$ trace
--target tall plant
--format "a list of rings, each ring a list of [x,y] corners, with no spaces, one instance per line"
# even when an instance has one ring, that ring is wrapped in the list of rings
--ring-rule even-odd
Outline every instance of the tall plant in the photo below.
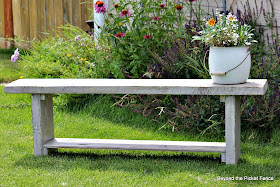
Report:
[[[184,24],[187,22],[186,10],[190,8],[189,4],[185,2],[180,3],[180,4],[170,0],[166,1],[161,0],[155,1],[142,0],[138,2],[131,0],[124,0],[117,4],[114,3],[114,8],[108,15],[103,30],[103,38],[112,42],[112,62],[110,65],[110,69],[115,78],[123,78],[124,74],[136,77],[144,76],[147,68],[147,64],[151,61],[151,56],[150,52],[151,50],[161,55],[166,48],[166,43],[171,41],[170,36],[175,34],[177,38],[182,38],[185,34]]]

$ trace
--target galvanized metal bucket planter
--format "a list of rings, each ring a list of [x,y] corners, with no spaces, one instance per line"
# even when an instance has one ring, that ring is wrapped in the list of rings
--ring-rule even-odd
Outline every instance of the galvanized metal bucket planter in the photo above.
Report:
[[[238,84],[245,83],[248,79],[251,67],[251,61],[250,48],[247,46],[244,46],[240,47],[210,47],[209,58],[209,64],[210,74],[214,83],[219,84]]]

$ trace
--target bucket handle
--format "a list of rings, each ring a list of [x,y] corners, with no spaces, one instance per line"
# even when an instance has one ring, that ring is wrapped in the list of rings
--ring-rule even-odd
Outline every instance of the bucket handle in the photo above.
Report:
[[[237,68],[241,65],[243,64],[250,54],[250,49],[248,49],[248,53],[241,63],[239,64],[235,67],[225,72],[210,72],[208,68],[207,68],[205,63],[207,54],[208,54],[209,50],[206,51],[203,62],[204,68],[208,71],[211,76],[224,76],[231,71]]]

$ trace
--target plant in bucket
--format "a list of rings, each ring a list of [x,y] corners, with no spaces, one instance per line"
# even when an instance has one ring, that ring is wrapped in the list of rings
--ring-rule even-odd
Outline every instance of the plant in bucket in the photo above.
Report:
[[[203,30],[199,32],[200,36],[193,36],[193,40],[200,40],[206,44],[210,46],[209,57],[209,72],[211,76],[214,83],[219,84],[238,84],[245,83],[248,79],[251,67],[251,63],[250,46],[253,42],[258,42],[252,39],[253,34],[250,26],[245,24],[243,25],[238,21],[237,17],[230,13],[227,15],[216,12],[216,18],[212,18],[205,22],[205,26],[203,26]]]

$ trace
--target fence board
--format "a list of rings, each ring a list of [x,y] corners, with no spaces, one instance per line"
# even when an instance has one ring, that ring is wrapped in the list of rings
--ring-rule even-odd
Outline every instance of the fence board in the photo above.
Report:
[[[34,38],[38,38],[38,28],[39,30],[38,23],[38,12],[33,10],[37,10],[37,5],[38,7],[37,0],[29,0],[29,9],[33,11],[30,11],[30,40],[33,40]]]
[[[46,30],[46,21],[45,4],[45,0],[40,0],[38,1],[37,2],[37,9],[38,21],[37,19],[38,27],[38,38],[41,39],[41,40],[45,38],[45,34],[43,32],[47,31]]]
[[[46,20],[46,30],[49,31],[53,30],[55,27],[54,11],[55,7],[54,9],[54,0],[47,0],[45,1],[46,5],[45,4],[46,8],[45,10]]]
[[[73,9],[73,5],[72,7],[73,3],[72,0],[66,0],[67,4],[63,5],[66,7],[67,11],[66,12],[67,16],[65,20],[65,23],[69,22],[67,23],[72,23],[72,17],[73,19],[72,15]]]
[[[55,12],[55,28],[62,26],[64,21],[63,8],[63,0],[55,0],[55,7],[56,5]]]
[[[21,18],[22,20],[21,25],[21,29],[22,35],[25,37],[22,39],[26,40],[29,40],[30,38],[30,28],[29,11],[29,1],[27,0],[21,0]]]
[[[18,37],[17,38],[21,39],[24,38],[23,32],[21,32],[21,27],[22,23],[21,12],[22,11],[21,6],[21,0],[14,0],[12,1],[13,5],[13,15],[14,31],[14,35]]]
[[[76,26],[81,27],[81,0],[73,0],[72,3],[72,24]]]
[[[0,38],[4,38],[5,37],[5,33],[4,20],[4,0],[0,0]],[[5,43],[4,42],[0,40],[0,48],[4,48],[5,47]]]

